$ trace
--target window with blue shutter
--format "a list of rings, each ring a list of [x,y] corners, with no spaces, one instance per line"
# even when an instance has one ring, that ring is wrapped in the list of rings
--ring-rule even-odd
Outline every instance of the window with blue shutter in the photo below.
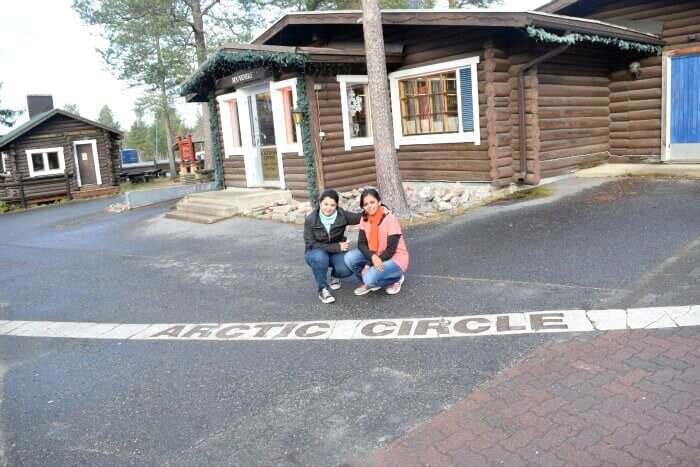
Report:
[[[459,80],[461,101],[462,121],[462,131],[467,132],[474,131],[474,107],[472,87],[472,79],[471,66],[460,68],[459,73]]]

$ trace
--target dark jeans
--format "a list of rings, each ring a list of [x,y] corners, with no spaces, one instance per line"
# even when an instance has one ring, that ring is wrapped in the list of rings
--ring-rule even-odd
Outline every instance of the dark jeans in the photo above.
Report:
[[[328,267],[332,268],[332,275],[337,278],[343,278],[351,276],[352,272],[346,265],[344,259],[345,253],[328,253],[327,251],[319,249],[313,249],[305,252],[305,260],[312,270],[319,291],[324,288],[328,288],[327,277]]]

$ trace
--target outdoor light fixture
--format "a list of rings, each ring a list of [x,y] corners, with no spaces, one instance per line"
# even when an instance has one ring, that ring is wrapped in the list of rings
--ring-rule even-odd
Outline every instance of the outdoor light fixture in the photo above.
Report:
[[[295,124],[300,125],[303,121],[304,116],[302,111],[298,109],[294,109],[292,112],[293,119]]]
[[[639,62],[635,61],[630,63],[628,69],[635,79],[639,77],[641,73],[641,66]]]

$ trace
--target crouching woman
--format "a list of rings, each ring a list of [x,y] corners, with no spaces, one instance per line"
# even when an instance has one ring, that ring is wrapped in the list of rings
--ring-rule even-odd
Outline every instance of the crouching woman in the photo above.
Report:
[[[344,260],[345,253],[349,248],[349,243],[345,236],[345,230],[348,225],[357,225],[361,219],[361,214],[347,211],[338,206],[339,196],[337,192],[329,189],[322,192],[319,198],[318,206],[306,217],[304,226],[305,260],[311,269],[317,286],[319,299],[324,303],[333,303],[335,299],[330,290],[336,290],[341,288],[340,278],[352,276],[352,271],[348,268]],[[330,281],[327,277],[330,268]]]
[[[358,249],[348,252],[345,256],[345,263],[364,284],[354,291],[355,295],[364,295],[382,288],[386,288],[386,293],[392,295],[400,292],[409,263],[409,255],[403,235],[398,217],[382,204],[379,193],[374,189],[365,189],[360,196],[360,205],[363,211],[358,240]]]

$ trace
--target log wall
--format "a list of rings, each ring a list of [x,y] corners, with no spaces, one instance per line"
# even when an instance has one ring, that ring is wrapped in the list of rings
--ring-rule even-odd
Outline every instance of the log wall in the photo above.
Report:
[[[304,157],[296,153],[290,154],[283,154],[283,165],[286,188],[291,191],[294,199],[303,200],[308,200],[308,187],[305,161]]]
[[[610,87],[608,56],[601,47],[577,46],[538,65],[537,80],[538,107],[536,117],[539,134],[539,170],[542,178],[559,175],[580,168],[594,165],[608,158],[610,127]],[[538,48],[535,55],[540,56],[550,49]]]
[[[76,175],[73,141],[95,139],[97,148],[102,186],[115,186],[119,184],[118,174],[119,170],[120,146],[118,136],[102,129],[61,115],[57,115],[30,130],[25,134],[1,150],[8,153],[13,176],[6,180],[8,184],[17,182],[19,176],[29,178],[29,170],[26,150],[40,149],[54,147],[63,147],[65,170]],[[50,183],[33,185],[27,192],[28,197],[50,196],[61,191],[65,192],[65,185],[61,188],[59,182],[54,181]],[[74,191],[79,191],[77,176],[73,175],[70,188]]]
[[[610,117],[611,121],[610,146],[610,153],[613,160],[624,161],[651,157],[656,158],[660,156],[662,144],[662,57],[649,57],[640,59],[641,75],[635,80],[626,69],[630,59],[614,64],[610,78]],[[635,21],[657,21],[662,23],[662,37],[665,42],[664,53],[682,53],[683,49],[700,46],[700,0],[620,0],[601,7],[588,15],[593,18],[613,23],[620,22],[633,27]]]

